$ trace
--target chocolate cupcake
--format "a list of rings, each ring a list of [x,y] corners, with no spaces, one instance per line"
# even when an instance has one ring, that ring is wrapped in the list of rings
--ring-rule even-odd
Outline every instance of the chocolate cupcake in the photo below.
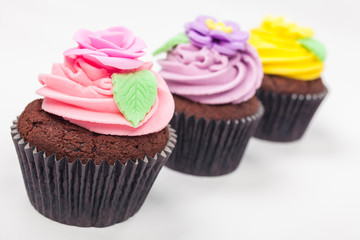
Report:
[[[74,37],[79,46],[65,52],[64,63],[54,64],[51,74],[40,74],[39,79],[43,87],[36,92],[45,98],[36,100],[28,105],[12,127],[12,135],[23,175],[26,190],[30,201],[37,211],[51,219],[65,224],[88,227],[104,227],[123,221],[132,216],[139,210],[160,170],[170,156],[176,140],[175,132],[168,124],[174,112],[174,100],[164,80],[156,73],[151,70],[153,64],[139,60],[144,53],[145,43],[128,29],[123,27],[116,27],[103,31],[80,30]]]
[[[185,27],[186,31],[170,40],[154,54],[167,52],[166,59],[158,61],[162,68],[159,73],[165,80],[174,96],[175,102],[175,114],[171,122],[178,134],[177,145],[166,166],[181,172],[195,175],[208,176],[223,175],[235,170],[239,164],[249,139],[256,129],[259,120],[263,113],[263,107],[255,96],[256,89],[260,86],[263,75],[262,66],[258,55],[255,49],[247,43],[248,33],[241,31],[235,22],[217,22],[213,17],[200,16],[193,22],[188,23]]]
[[[251,31],[250,43],[258,50],[260,57],[262,61],[265,75],[261,87],[257,93],[258,98],[261,100],[265,107],[265,113],[255,134],[255,137],[272,141],[286,142],[298,140],[303,136],[315,112],[328,92],[321,78],[321,72],[323,71],[326,54],[324,46],[319,42],[313,38],[313,30],[299,26],[294,23],[288,22],[283,17],[266,17],[260,27],[256,28]]]

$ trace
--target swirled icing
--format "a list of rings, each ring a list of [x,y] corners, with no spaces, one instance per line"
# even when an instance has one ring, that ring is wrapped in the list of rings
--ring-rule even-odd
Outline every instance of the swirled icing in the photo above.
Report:
[[[166,81],[172,93],[180,95],[193,101],[205,104],[222,104],[231,103],[236,104],[246,101],[252,97],[260,86],[263,76],[262,65],[256,51],[253,47],[246,43],[243,51],[236,52],[235,56],[229,56],[219,53],[217,50],[206,47],[199,47],[192,44],[178,44],[172,51],[168,53],[167,58],[158,62],[163,67],[159,73]]]
[[[63,63],[53,63],[52,74],[39,74],[39,81],[44,86],[36,92],[45,98],[41,107],[48,112],[60,116],[69,121],[96,133],[113,135],[132,136],[143,135],[157,132],[165,128],[171,119],[174,111],[174,102],[171,94],[164,80],[156,73],[151,70],[152,63],[145,63],[137,58],[144,55],[143,50],[146,46],[142,39],[135,37],[131,31],[124,27],[115,27],[102,31],[79,30],[74,36],[74,40],[78,43],[78,47],[70,49],[64,52],[65,58]],[[157,85],[152,85],[156,88],[157,94],[154,102],[149,105],[150,110],[144,113],[145,117],[133,126],[129,120],[125,118],[114,99],[113,74],[135,74],[143,70],[150,73],[152,77],[156,78]],[[133,91],[132,96],[128,94],[131,101],[136,97]]]
[[[314,80],[320,77],[324,67],[323,63],[315,54],[304,47],[298,39],[307,39],[312,37],[313,33],[311,29],[301,27],[293,23],[285,21],[285,19],[281,17],[265,17],[261,26],[252,30],[251,33],[249,42],[258,50],[260,57],[263,63],[264,73],[272,75],[278,75],[290,78],[302,80]]]
[[[165,82],[159,75],[155,73],[158,84],[158,95],[154,105],[139,126],[135,129],[125,118],[118,108],[113,98],[112,83],[111,74],[103,68],[92,65],[82,58],[65,58],[65,63],[53,64],[52,74],[39,74],[39,81],[44,86],[37,91],[37,94],[45,97],[42,107],[47,112],[60,116],[69,121],[96,133],[114,135],[125,135],[132,136],[143,135],[159,131],[166,127],[172,116],[174,109],[174,104],[173,99]],[[141,69],[151,69],[152,63],[147,63],[142,65]]]

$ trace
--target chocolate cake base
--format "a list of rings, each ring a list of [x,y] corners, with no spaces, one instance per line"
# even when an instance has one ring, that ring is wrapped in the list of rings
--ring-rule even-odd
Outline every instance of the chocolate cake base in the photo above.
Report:
[[[135,214],[139,210],[146,198],[159,172],[170,155],[176,143],[176,135],[174,130],[169,127],[169,139],[164,149],[152,156],[146,156],[142,159],[138,157],[135,161],[127,160],[125,164],[117,161],[111,166],[107,161],[103,161],[98,165],[90,159],[85,165],[78,159],[70,163],[67,158],[57,159],[55,155],[50,155],[31,146],[19,134],[15,120],[11,130],[12,139],[17,153],[26,189],[30,202],[39,213],[55,221],[66,224],[84,227],[105,227],[124,221]]]
[[[269,91],[277,93],[291,94],[295,93],[296,94],[304,94],[302,95],[311,94],[315,94],[323,92],[326,88],[321,78],[309,81],[298,80],[274,75],[269,75],[265,74],[262,82],[261,89],[265,91]]]
[[[326,95],[327,94],[327,90],[320,78],[312,81],[304,81],[291,79],[279,76],[265,75],[261,88],[257,91],[256,95],[263,104],[265,108],[265,112],[263,117],[260,122],[256,131],[254,137],[270,141],[285,142],[295,141],[301,138],[304,134],[315,112]]]
[[[214,119],[215,121],[224,120],[232,120],[241,119],[247,116],[251,116],[257,112],[259,105],[259,101],[255,96],[245,102],[238,104],[226,104],[214,105],[197,103],[177,95],[173,95],[175,102],[175,111],[178,113],[182,113],[186,116],[189,117],[193,115],[196,119],[200,118],[204,118],[209,121],[210,119]]]
[[[256,129],[259,121],[263,114],[263,105],[254,97],[245,103],[236,105],[229,104],[225,105],[208,105],[195,103],[175,95],[175,107],[176,111],[171,121],[171,126],[175,128],[178,136],[177,143],[173,152],[166,164],[167,167],[180,172],[200,176],[217,176],[226,174],[232,172],[238,167],[249,140]]]
[[[41,108],[42,100],[41,98],[30,103],[19,117],[17,126],[21,137],[30,143],[30,146],[35,146],[39,152],[43,150],[49,155],[55,154],[58,160],[66,156],[70,163],[78,159],[85,165],[91,158],[98,165],[105,160],[112,166],[118,159],[121,163],[125,163],[127,159],[135,160],[147,156],[153,156],[164,149],[168,140],[169,132],[167,126],[159,132],[141,136],[119,136],[98,134],[71,123],[58,116],[46,112]]]

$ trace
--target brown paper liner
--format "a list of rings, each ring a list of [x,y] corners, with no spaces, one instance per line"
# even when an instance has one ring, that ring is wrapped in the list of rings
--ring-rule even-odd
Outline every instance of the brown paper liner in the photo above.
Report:
[[[27,193],[31,203],[39,213],[53,220],[66,224],[84,227],[103,227],[124,221],[135,214],[142,205],[160,170],[169,157],[176,143],[176,133],[169,125],[169,139],[165,148],[161,153],[157,153],[154,157],[146,156],[142,159],[138,158],[135,163],[129,159],[123,165],[119,160],[113,165],[109,165],[107,161],[103,161],[100,165],[96,165],[92,159],[84,166],[79,160],[69,163],[65,157],[57,161],[55,154],[47,158],[44,151],[39,152],[21,137],[17,129],[15,120],[11,133],[20,164]]]
[[[197,119],[193,116],[187,117],[182,113],[175,113],[171,121],[171,125],[175,128],[178,136],[176,147],[166,164],[166,166],[177,171],[189,174],[201,176],[215,176],[227,174],[235,170],[238,166],[250,138],[253,134],[264,112],[261,102],[258,110],[254,115],[242,118],[241,120],[216,121],[212,119],[208,121],[204,118]]]
[[[327,88],[322,93],[316,94],[301,95],[297,94],[282,94],[260,89],[256,95],[264,105],[265,109],[265,113],[253,137],[271,141],[288,142],[298,140],[303,136],[315,112],[327,94]]]

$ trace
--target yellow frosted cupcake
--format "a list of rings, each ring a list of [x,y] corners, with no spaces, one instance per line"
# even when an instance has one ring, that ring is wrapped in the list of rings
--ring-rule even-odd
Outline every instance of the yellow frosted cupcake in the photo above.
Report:
[[[303,135],[314,113],[327,93],[327,90],[321,78],[321,74],[324,68],[324,61],[326,57],[326,51],[324,45],[313,38],[313,30],[309,28],[299,26],[295,23],[287,21],[282,17],[273,17],[269,16],[265,18],[260,26],[252,30],[249,41],[258,51],[263,64],[264,74],[264,78],[261,87],[257,93],[258,98],[262,101],[265,107],[265,114],[255,134],[255,137],[268,140],[286,142],[300,139]]]

